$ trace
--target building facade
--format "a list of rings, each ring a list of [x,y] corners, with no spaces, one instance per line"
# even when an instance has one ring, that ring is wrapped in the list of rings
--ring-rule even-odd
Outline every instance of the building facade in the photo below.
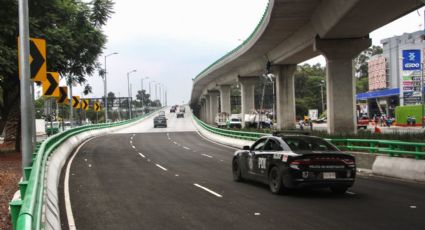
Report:
[[[368,63],[369,91],[365,93],[360,93],[356,95],[359,106],[365,108],[360,113],[366,114],[370,117],[377,115],[385,115],[393,117],[396,106],[402,106],[407,105],[420,104],[422,99],[423,81],[423,68],[425,49],[424,31],[419,31],[412,33],[406,33],[402,35],[380,40],[383,47],[383,53],[372,57]]]

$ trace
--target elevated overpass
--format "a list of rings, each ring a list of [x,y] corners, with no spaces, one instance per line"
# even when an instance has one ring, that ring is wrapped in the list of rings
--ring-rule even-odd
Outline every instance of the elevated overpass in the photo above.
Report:
[[[193,87],[191,97],[191,105],[202,119],[211,124],[220,104],[221,111],[230,113],[230,85],[241,84],[241,110],[242,114],[250,113],[254,108],[254,87],[260,76],[268,71],[276,75],[277,126],[282,129],[294,128],[295,122],[295,101],[294,74],[297,64],[321,54],[325,56],[327,72],[326,76],[328,129],[329,133],[343,132],[356,133],[355,98],[355,81],[352,62],[353,58],[371,45],[370,32],[424,5],[421,0],[376,0],[372,1],[362,0],[328,0],[324,1],[316,0],[270,0],[261,20],[250,37],[239,46],[209,66],[193,79]]]

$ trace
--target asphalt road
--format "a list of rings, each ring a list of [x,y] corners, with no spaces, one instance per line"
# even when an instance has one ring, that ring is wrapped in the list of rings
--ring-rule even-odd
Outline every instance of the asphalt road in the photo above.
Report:
[[[167,129],[153,129],[153,122],[149,120],[119,133],[96,138],[85,143],[77,153],[71,165],[69,184],[71,205],[77,229],[363,229],[425,229],[425,185],[372,177],[360,176],[353,187],[345,195],[337,196],[326,190],[298,191],[286,196],[278,196],[270,193],[267,186],[250,182],[241,183],[233,182],[231,171],[231,160],[234,150],[205,140],[196,133],[189,118],[179,119],[167,114],[169,125]],[[62,193],[61,200],[61,209],[62,222],[66,225],[66,218]],[[64,191],[62,180],[60,191]]]

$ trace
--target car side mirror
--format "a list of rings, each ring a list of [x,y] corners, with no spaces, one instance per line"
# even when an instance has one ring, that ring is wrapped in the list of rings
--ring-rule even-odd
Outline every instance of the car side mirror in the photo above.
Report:
[[[250,146],[243,146],[243,148],[241,149],[246,150],[250,150]]]

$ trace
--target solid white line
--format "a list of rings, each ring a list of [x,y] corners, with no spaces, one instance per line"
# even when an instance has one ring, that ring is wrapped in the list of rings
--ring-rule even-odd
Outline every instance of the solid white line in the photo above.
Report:
[[[138,154],[142,157],[145,158],[145,154],[144,156],[143,154],[139,152]]]
[[[205,154],[200,154],[202,155],[209,158],[214,158],[212,156]]]
[[[222,198],[220,197],[224,197],[223,196],[209,189],[198,184],[194,183],[193,185],[195,185],[195,186],[200,188],[216,196]]]
[[[83,145],[89,141],[95,138],[96,137],[93,137],[83,142],[76,150],[68,163],[67,168],[66,166],[66,171],[64,183],[64,195],[66,212],[69,228],[69,230],[76,230],[75,222],[74,217],[72,212],[72,208],[70,199],[69,188],[69,174],[71,165],[73,161],[73,160]]]
[[[187,150],[190,150],[190,148],[184,146],[183,148]]]
[[[167,169],[162,166],[158,164],[156,164],[156,166],[165,171],[167,171]]]
[[[350,191],[346,191],[347,194],[351,195],[355,195],[355,193]]]

